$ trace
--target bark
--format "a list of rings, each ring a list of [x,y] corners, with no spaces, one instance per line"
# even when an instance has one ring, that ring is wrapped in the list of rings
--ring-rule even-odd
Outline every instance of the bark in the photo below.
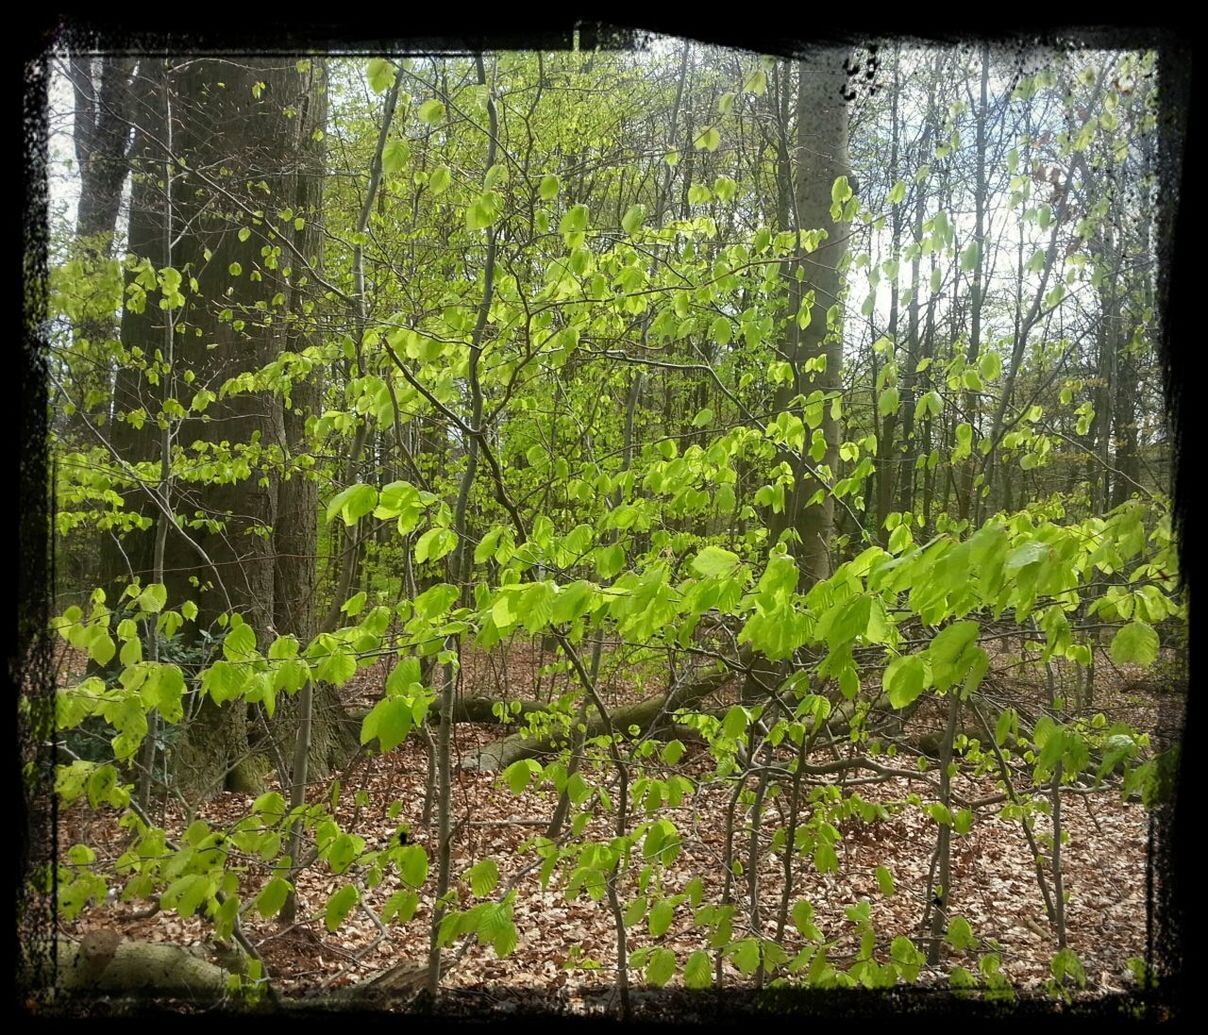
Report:
[[[226,997],[231,971],[210,962],[187,947],[168,943],[155,943],[129,940],[112,930],[103,929],[87,933],[78,944],[64,938],[59,939],[56,984],[60,990],[76,996],[125,995],[180,999],[202,1002],[216,1002]]]
[[[651,697],[632,705],[611,710],[607,719],[591,706],[586,711],[587,730],[584,739],[606,734],[609,729],[626,729],[636,725],[642,733],[648,733],[662,726],[670,726],[672,714],[678,709],[690,706],[722,688],[732,677],[732,673],[724,671],[704,675],[668,693]],[[462,757],[459,764],[463,770],[498,771],[521,759],[557,751],[568,744],[566,735],[540,738],[526,737],[517,733]]]
[[[797,164],[792,213],[799,233],[824,228],[829,236],[810,256],[800,247],[797,268],[790,273],[789,339],[785,349],[793,370],[793,384],[777,388],[776,409],[786,410],[794,397],[820,391],[827,393],[839,391],[842,352],[839,304],[843,287],[842,265],[847,251],[847,224],[831,217],[832,187],[838,176],[850,176],[848,145],[848,114],[844,93],[848,82],[844,67],[847,51],[821,47],[800,61],[797,101]],[[803,452],[786,457],[793,471],[794,485],[785,495],[785,508],[769,517],[769,540],[774,543],[789,529],[795,533],[789,544],[799,566],[799,583],[802,593],[831,574],[831,538],[834,526],[834,497],[829,490],[833,478],[824,481],[815,476],[818,468],[807,462],[809,434]],[[781,682],[786,665],[746,658],[752,669],[743,691],[743,700],[753,700]],[[833,473],[838,467],[840,427],[826,404],[821,427],[827,445],[822,464]],[[826,369],[805,371],[806,362],[824,356]],[[807,307],[809,323],[804,329],[799,325]],[[809,502],[820,489],[824,493],[820,502]],[[795,278],[799,269],[804,275],[800,281]]]
[[[845,50],[821,49],[802,59],[797,102],[797,177],[794,201],[796,223],[802,231],[825,228],[829,236],[818,250],[802,258],[804,291],[796,299],[798,310],[806,305],[805,291],[815,292],[809,325],[802,330],[794,319],[790,350],[795,380],[792,395],[839,391],[842,351],[838,306],[843,287],[842,265],[847,251],[847,224],[831,218],[832,183],[840,176],[850,176],[848,149],[848,114],[844,93],[846,87]],[[801,540],[793,549],[800,565],[803,591],[831,573],[830,539],[834,523],[834,497],[827,491],[820,503],[806,505],[816,491],[830,487],[814,477],[799,456],[794,466],[796,485],[786,499],[785,513],[772,521],[773,539],[785,528],[793,527]],[[823,463],[833,471],[837,469],[840,426],[825,406],[822,428],[827,447]],[[826,370],[805,374],[806,361],[825,356]]]
[[[305,339],[297,296],[309,271],[290,249],[306,250],[308,240],[275,215],[278,208],[305,205],[310,226],[318,209],[321,167],[304,146],[323,114],[320,86],[291,60],[244,66],[201,58],[166,69],[156,66],[146,105],[139,110],[129,249],[158,267],[171,266],[184,274],[185,306],[167,313],[158,306],[159,292],[150,292],[142,313],[127,306],[122,319],[122,343],[152,357],[175,330],[173,392],[186,405],[202,386],[216,393],[229,378],[258,368]],[[247,471],[224,483],[189,484],[166,503],[177,515],[163,551],[170,604],[196,599],[201,629],[230,607],[241,612],[263,648],[280,631],[304,632],[308,627],[315,513],[313,488],[296,476],[284,481],[268,459],[255,455],[256,446],[283,445],[291,455],[301,448],[304,411],[284,411],[281,396],[247,392],[222,398],[173,425],[169,448],[222,440],[235,456],[249,449]],[[207,700],[181,734],[170,760],[185,792],[258,787],[262,764],[249,758],[246,706],[237,702],[218,708]],[[137,370],[120,374],[116,404],[120,411],[143,406],[154,415],[158,393]],[[116,426],[113,447],[128,460],[158,458],[163,446],[127,425]],[[131,535],[123,545],[135,574],[147,575],[150,558],[146,535]],[[300,385],[298,407],[315,404]],[[196,376],[190,389],[179,376],[187,369]],[[263,248],[279,248],[274,262],[265,257]],[[214,171],[223,165],[236,173],[223,178]],[[242,242],[237,232],[246,226],[253,234]]]

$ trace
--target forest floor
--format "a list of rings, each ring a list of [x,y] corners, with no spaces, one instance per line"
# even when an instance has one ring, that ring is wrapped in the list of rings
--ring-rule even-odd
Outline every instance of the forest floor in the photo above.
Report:
[[[460,769],[455,776],[453,874],[489,856],[500,864],[500,891],[514,882],[519,944],[506,959],[475,943],[445,951],[451,964],[441,987],[482,990],[491,1004],[551,995],[571,1011],[597,1012],[615,964],[615,935],[606,900],[592,901],[585,893],[569,902],[553,884],[544,891],[524,841],[543,832],[557,800],[551,791],[530,789],[517,798],[497,774]],[[1102,996],[1132,988],[1128,959],[1146,956],[1149,813],[1138,801],[1123,801],[1118,787],[1063,796],[1063,819],[1070,838],[1063,851],[1068,941],[1085,967],[1088,996]],[[381,926],[375,915],[400,884],[393,875],[363,894],[363,904],[331,935],[322,922],[328,896],[349,879],[315,865],[298,881],[302,921],[287,929],[248,910],[242,923],[282,996],[310,996],[362,981],[388,968],[425,962],[430,915],[424,902],[410,923]],[[819,874],[806,857],[795,864],[792,902],[802,897],[814,905],[814,921],[827,939],[840,938],[830,957],[837,965],[854,956],[859,940],[844,912],[866,898],[881,948],[897,935],[919,933],[934,845],[935,824],[917,808],[902,808],[880,822],[850,821],[842,826],[838,873]],[[1020,995],[1043,989],[1057,945],[1039,892],[1033,861],[1019,823],[998,819],[986,808],[967,835],[954,837],[951,914],[966,917],[984,952],[996,940],[1004,973]],[[434,842],[421,820],[428,766],[423,743],[413,735],[388,756],[359,756],[343,775],[337,817],[343,828],[364,836],[368,848],[382,847],[401,822],[434,857]],[[704,879],[706,901],[720,901],[724,876],[724,823],[730,788],[709,782],[714,763],[704,746],[691,743],[674,770],[700,784],[678,807],[657,811],[677,825],[684,843],[664,884],[672,894],[695,875]],[[1181,723],[1183,696],[1106,664],[1098,666],[1093,709],[1166,739]],[[192,944],[205,942],[208,924],[163,910],[147,917],[147,902],[116,902],[87,909],[73,921],[59,920],[60,933],[74,939],[95,928],[111,928],[132,939]],[[508,657],[507,687],[490,660],[471,654],[463,664],[464,693],[542,698],[543,662],[526,646]],[[112,812],[95,813],[81,803],[60,812],[59,854],[78,842],[93,847],[102,861],[121,854],[127,835]],[[707,945],[685,904],[662,939],[651,939],[644,922],[629,929],[629,949],[656,944],[674,951],[681,968],[689,953]],[[783,859],[764,851],[759,890],[765,934],[775,934],[784,880]],[[1044,691],[1035,673],[1000,663],[995,663],[995,690],[1010,701],[1040,700]],[[929,800],[924,785],[897,777],[857,788],[867,802],[900,802],[912,788]],[[217,825],[244,815],[251,798],[226,792],[199,807],[197,815]],[[454,729],[456,758],[502,735],[496,726],[458,724]],[[348,687],[349,704],[363,703],[381,691],[383,672],[369,668]],[[953,788],[971,799],[995,792],[994,779],[961,777]],[[170,835],[187,825],[182,808],[168,801],[162,820]],[[961,965],[976,972],[978,952],[949,952],[940,969]],[[642,692],[616,679],[609,703],[636,699]],[[878,889],[877,866],[890,869],[897,889],[888,898]],[[790,921],[782,942],[790,955],[804,945]],[[610,837],[603,818],[594,819],[584,836]],[[736,901],[746,904],[749,893],[745,876],[733,882]],[[247,872],[249,898],[269,873]],[[920,708],[910,723],[939,722]],[[768,830],[781,823],[772,802],[767,819]],[[750,984],[726,963],[727,979]],[[328,786],[315,786],[315,801],[330,794]],[[386,814],[392,803],[402,803],[396,820]],[[939,980],[924,967],[919,983]],[[458,882],[465,902],[473,901],[466,883]]]

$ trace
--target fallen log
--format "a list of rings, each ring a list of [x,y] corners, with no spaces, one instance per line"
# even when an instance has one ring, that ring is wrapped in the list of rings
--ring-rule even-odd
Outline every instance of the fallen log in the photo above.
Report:
[[[669,693],[654,696],[631,705],[618,707],[609,713],[614,730],[627,731],[636,726],[641,734],[655,733],[659,728],[671,725],[671,717],[676,710],[689,706],[723,688],[735,675],[729,670],[704,674],[690,682],[677,687]],[[519,760],[557,751],[565,744],[565,734],[554,736],[526,736],[516,733],[462,756],[459,762],[462,769],[489,772],[501,770]],[[590,705],[587,711],[587,738],[606,733],[606,724],[598,711]]]
[[[232,972],[207,960],[198,950],[176,944],[130,940],[111,928],[87,932],[77,943],[65,938],[58,938],[57,948],[56,989],[76,997],[95,995],[127,995],[177,999],[214,1003],[226,997]]]

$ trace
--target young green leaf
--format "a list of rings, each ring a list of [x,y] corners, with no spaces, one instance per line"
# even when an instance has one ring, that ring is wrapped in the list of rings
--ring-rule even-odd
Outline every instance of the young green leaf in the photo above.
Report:
[[[434,98],[424,102],[418,109],[418,116],[421,121],[428,124],[433,124],[439,121],[443,118],[445,111],[445,105],[439,100]]]
[[[325,924],[329,932],[334,933],[339,927],[359,900],[359,893],[355,885],[345,885],[333,894],[328,901],[325,912]]]
[[[640,204],[635,204],[629,208],[622,219],[622,227],[626,233],[633,235],[641,226],[645,215],[645,207]]]
[[[739,559],[737,555],[720,547],[712,546],[707,546],[697,554],[691,563],[692,569],[700,575],[707,577],[715,577],[728,574],[737,566]]]

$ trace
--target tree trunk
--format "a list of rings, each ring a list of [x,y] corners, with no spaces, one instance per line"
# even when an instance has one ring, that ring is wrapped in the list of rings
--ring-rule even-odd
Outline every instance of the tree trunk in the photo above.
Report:
[[[299,348],[308,335],[299,300],[310,262],[317,259],[322,157],[311,141],[326,115],[321,74],[284,59],[251,67],[201,58],[157,73],[136,121],[140,126],[130,220],[130,251],[181,272],[184,305],[164,311],[159,293],[151,290],[141,313],[127,305],[122,318],[122,345],[152,358],[172,332],[175,342],[171,392],[186,408],[203,387],[219,397],[171,426],[173,448],[208,442],[207,458],[229,466],[225,479],[186,484],[167,504],[177,514],[163,551],[170,604],[196,599],[200,630],[230,608],[240,612],[264,649],[277,633],[292,632],[303,639],[310,630],[316,509],[315,486],[293,470],[287,480],[266,449],[278,445],[289,458],[301,449],[306,411],[317,402],[317,389],[293,385],[288,412],[278,394],[244,391],[220,397],[228,379],[259,368],[290,347]],[[256,789],[262,765],[249,757],[246,707],[237,701],[220,707],[206,700],[173,747],[174,776],[185,790]],[[153,428],[158,394],[138,371],[124,370],[119,380],[119,409],[145,408]],[[152,458],[157,445],[134,429],[114,438],[114,445],[126,459]],[[147,536],[134,535],[125,544],[135,575],[148,572]],[[287,221],[277,215],[285,207],[298,210]]]

